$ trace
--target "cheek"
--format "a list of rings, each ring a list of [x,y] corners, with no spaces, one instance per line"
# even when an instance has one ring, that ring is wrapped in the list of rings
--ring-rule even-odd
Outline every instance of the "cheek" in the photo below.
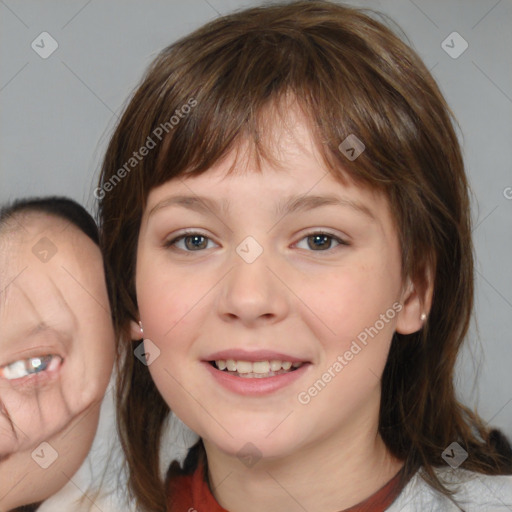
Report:
[[[197,269],[172,267],[164,261],[160,261],[155,257],[150,265],[145,265],[143,259],[137,269],[137,279],[136,283],[138,307],[144,330],[144,337],[154,342],[162,352],[172,350],[173,357],[169,359],[172,364],[176,360],[179,353],[185,351],[186,347],[190,347],[203,322],[204,316],[212,311],[212,302],[215,292],[215,285],[218,280],[218,274],[210,272],[204,272],[200,273]]]
[[[389,332],[393,330],[395,313],[392,307],[399,295],[400,279],[393,276],[393,272],[389,271],[379,264],[377,265],[354,265],[331,273],[324,281],[324,285],[318,285],[318,281],[313,280],[303,281],[300,287],[304,303],[312,312],[316,313],[316,323],[323,324],[323,330],[331,337],[340,339],[355,338],[358,334],[376,323],[391,308],[383,328],[379,323],[379,329]]]
[[[208,275],[194,271],[173,268],[169,270],[165,264],[160,262],[145,266],[141,258],[137,271],[137,279],[136,283],[138,307],[144,330],[144,338],[157,346],[159,354],[148,367],[154,383],[166,402],[177,415],[188,424],[194,424],[193,419],[201,416],[202,411],[194,409],[195,401],[190,398],[197,394],[190,381],[190,377],[197,368],[197,349],[194,342],[201,333],[205,318],[212,310],[212,300],[215,291],[214,286],[218,279],[218,274]],[[144,348],[147,352],[151,345],[146,340]]]
[[[200,303],[206,292],[192,280],[184,280],[174,275],[172,279],[158,273],[143,280],[137,288],[137,299],[145,336],[163,342],[175,337],[175,333],[185,329],[193,315],[196,308]]]
[[[349,271],[334,272],[325,291],[320,292],[312,286],[303,288],[310,309],[318,313],[318,317],[309,313],[309,327],[322,346],[320,360],[315,372],[297,396],[298,403],[307,407],[303,410],[311,417],[325,415],[325,407],[330,409],[330,419],[325,422],[325,428],[336,428],[357,410],[368,405],[369,401],[378,401],[380,380],[388,355],[399,306],[395,301],[399,282],[383,266],[352,265]]]
[[[99,362],[106,362],[102,367],[107,368],[113,361],[115,349],[115,337],[109,304],[109,299],[105,286],[102,281],[89,288],[94,301],[80,289],[67,296],[69,306],[71,307],[77,321],[77,337],[74,341],[74,350],[83,354],[84,362],[92,367],[97,366]]]
[[[115,358],[115,334],[110,314],[102,310],[102,314],[98,313],[95,327],[87,334],[88,353],[93,353],[91,366],[95,367],[95,371],[108,382]]]
[[[308,299],[308,306],[317,313],[321,321],[310,315],[310,327],[323,347],[321,359],[311,385],[318,381],[321,388],[325,384],[327,388],[322,399],[315,400],[312,410],[326,403],[337,404],[341,416],[355,409],[376,393],[383,370],[386,363],[400,305],[397,301],[401,284],[400,273],[384,262],[377,261],[372,264],[358,263],[332,273],[322,294],[312,286],[304,290]],[[317,388],[309,390],[303,389],[307,399],[312,399],[318,392]]]

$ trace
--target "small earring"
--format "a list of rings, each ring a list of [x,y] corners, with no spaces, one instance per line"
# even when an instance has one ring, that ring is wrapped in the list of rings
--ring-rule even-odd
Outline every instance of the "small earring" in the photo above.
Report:
[[[426,313],[422,313],[420,317],[421,320],[424,321],[425,321],[427,317]]]
[[[144,331],[143,330],[142,322],[140,321],[139,320],[139,325],[141,334],[143,334]]]

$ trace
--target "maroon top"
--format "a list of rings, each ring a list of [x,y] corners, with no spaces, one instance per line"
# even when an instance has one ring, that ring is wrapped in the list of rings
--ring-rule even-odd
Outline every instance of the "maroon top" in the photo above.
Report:
[[[204,472],[201,465],[193,474],[189,475],[179,476],[172,479],[169,486],[168,501],[168,512],[191,512],[195,510],[199,512],[229,512],[218,504],[210,490],[208,485],[204,478]],[[401,491],[400,482],[401,470],[392,479],[379,490],[362,502],[340,512],[384,512],[392,503]]]

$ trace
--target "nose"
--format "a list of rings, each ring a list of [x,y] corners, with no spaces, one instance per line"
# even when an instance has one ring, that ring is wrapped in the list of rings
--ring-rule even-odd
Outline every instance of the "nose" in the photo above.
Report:
[[[286,288],[276,274],[276,269],[271,269],[267,258],[262,254],[256,261],[249,263],[239,259],[223,281],[223,285],[218,302],[218,311],[223,320],[229,322],[238,322],[248,327],[255,327],[260,324],[276,323],[285,318],[289,311],[289,295]]]

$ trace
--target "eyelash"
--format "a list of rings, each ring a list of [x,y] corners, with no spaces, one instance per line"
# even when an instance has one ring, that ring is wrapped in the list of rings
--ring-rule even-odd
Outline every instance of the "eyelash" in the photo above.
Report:
[[[176,237],[164,243],[164,247],[166,248],[178,250],[185,253],[188,256],[195,252],[200,252],[207,249],[198,249],[197,251],[193,251],[176,247],[177,243],[191,236],[199,236],[204,238],[209,241],[212,240],[208,236],[198,231],[188,230]],[[326,250],[319,250],[317,251],[311,250],[307,252],[330,252],[337,247],[350,245],[349,243],[337,236],[327,231],[313,231],[306,234],[297,242],[293,245],[296,245],[303,240],[315,236],[325,236],[336,242],[338,245],[333,248],[331,247]]]

